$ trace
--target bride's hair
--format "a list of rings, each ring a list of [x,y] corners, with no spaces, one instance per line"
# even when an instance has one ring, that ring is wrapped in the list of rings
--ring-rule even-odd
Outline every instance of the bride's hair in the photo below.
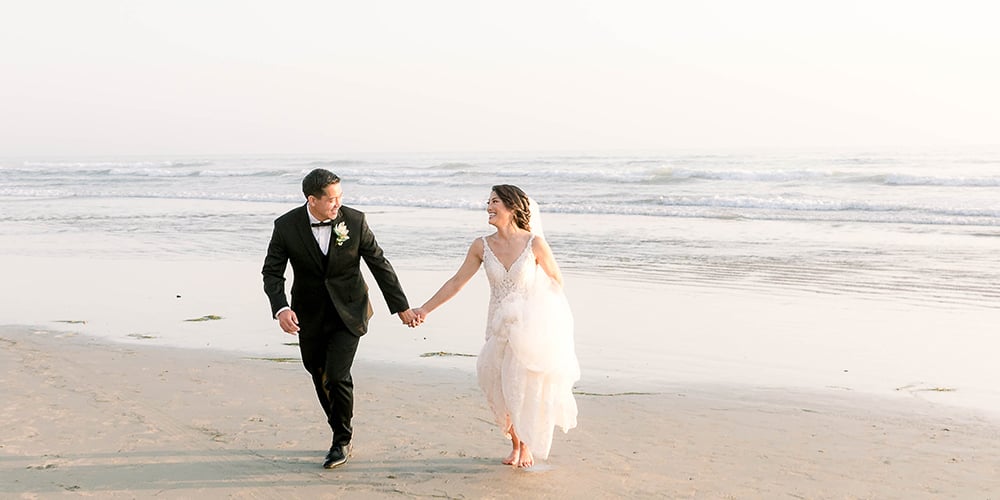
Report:
[[[508,209],[513,212],[513,218],[515,225],[527,231],[531,231],[530,222],[530,202],[528,196],[521,189],[516,186],[505,184],[492,186],[492,190]]]

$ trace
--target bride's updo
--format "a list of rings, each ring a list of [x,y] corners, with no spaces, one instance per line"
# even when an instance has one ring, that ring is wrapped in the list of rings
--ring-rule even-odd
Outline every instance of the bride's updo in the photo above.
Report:
[[[492,186],[492,192],[503,202],[504,206],[513,212],[513,220],[516,226],[527,231],[531,231],[530,224],[530,202],[528,196],[521,189],[516,186],[505,184]]]

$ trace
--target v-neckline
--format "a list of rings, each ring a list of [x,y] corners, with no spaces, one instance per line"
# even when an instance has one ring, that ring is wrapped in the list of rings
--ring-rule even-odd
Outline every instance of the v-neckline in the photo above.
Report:
[[[502,262],[492,249],[488,241],[488,237],[484,236],[484,243],[493,257],[501,266],[504,270],[506,274],[509,274],[513,268],[521,259],[530,247],[535,234],[531,234],[524,248],[511,264],[509,268]]]

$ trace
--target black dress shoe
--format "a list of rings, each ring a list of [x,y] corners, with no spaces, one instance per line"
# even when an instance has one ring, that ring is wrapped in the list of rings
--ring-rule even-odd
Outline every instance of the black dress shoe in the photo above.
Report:
[[[323,465],[324,468],[331,469],[339,466],[347,462],[351,451],[351,447],[349,443],[348,445],[335,445],[331,447],[325,458]]]

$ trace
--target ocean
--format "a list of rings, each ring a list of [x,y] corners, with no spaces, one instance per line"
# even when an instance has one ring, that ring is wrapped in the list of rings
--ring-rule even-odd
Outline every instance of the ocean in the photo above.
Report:
[[[273,219],[304,200],[299,185],[304,173],[321,166],[342,177],[346,204],[369,212],[369,221],[394,264],[443,269],[456,269],[473,237],[490,232],[483,209],[492,184],[518,184],[541,205],[546,235],[564,271],[627,280],[779,293],[783,291],[847,295],[940,307],[999,308],[1000,298],[1000,147],[957,150],[893,151],[692,151],[665,153],[587,154],[494,153],[468,154],[391,154],[66,158],[7,158],[0,160],[0,253],[13,255],[177,259],[262,259]]]

